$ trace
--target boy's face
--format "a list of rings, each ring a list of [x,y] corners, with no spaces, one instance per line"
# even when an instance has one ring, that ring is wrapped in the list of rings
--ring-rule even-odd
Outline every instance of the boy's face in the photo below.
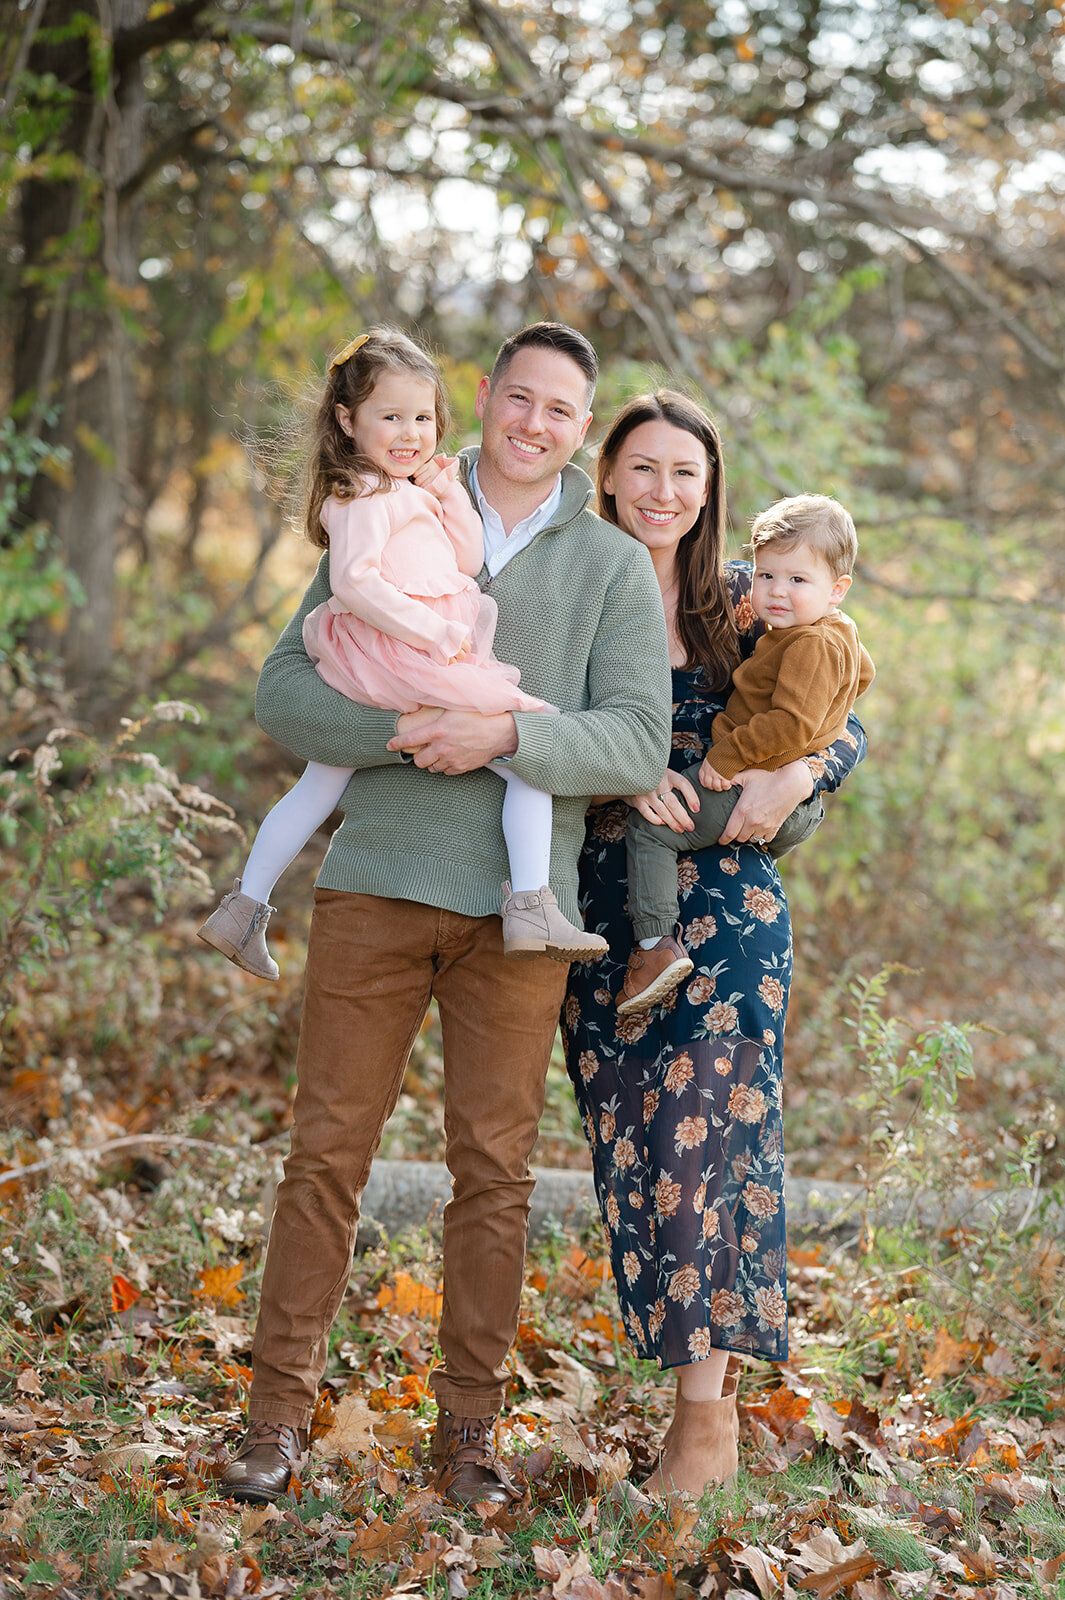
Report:
[[[802,543],[787,552],[772,548],[762,548],[756,552],[751,601],[756,615],[773,628],[782,629],[818,622],[841,601],[852,581],[850,575],[834,578],[825,561],[809,544]]]

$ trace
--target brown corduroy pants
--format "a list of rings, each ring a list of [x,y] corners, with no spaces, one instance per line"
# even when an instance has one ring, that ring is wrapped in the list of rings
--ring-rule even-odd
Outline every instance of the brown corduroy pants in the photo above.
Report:
[[[542,1111],[547,1067],[567,974],[566,966],[546,958],[505,960],[499,917],[475,918],[410,902],[330,890],[317,890],[312,920],[297,1066],[298,1080],[291,1144],[271,1226],[253,1354],[250,1418],[306,1427],[326,1361],[328,1335],[346,1288],[353,1258],[360,1197],[386,1122],[397,1102],[410,1051],[434,994],[443,1027],[446,1157],[453,1192],[443,1214],[443,1301],[439,1335],[444,1362],[431,1378],[439,1405],[457,1414],[486,1417],[498,1411],[505,1385],[505,1357],[516,1335],[532,1179],[527,1166]]]

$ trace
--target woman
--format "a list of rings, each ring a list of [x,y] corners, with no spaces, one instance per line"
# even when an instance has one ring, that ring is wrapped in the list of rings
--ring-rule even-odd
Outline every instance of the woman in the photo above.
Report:
[[[625,911],[625,830],[628,806],[684,832],[699,796],[678,771],[668,770],[657,790],[592,810],[581,865],[585,925],[610,939],[610,957],[571,973],[563,1024],[568,1066],[592,1151],[595,1182],[626,1328],[638,1354],[677,1370],[677,1407],[648,1490],[696,1493],[731,1476],[736,1467],[738,1352],[778,1362],[787,1358],[786,1266],[781,1105],[781,1051],[792,959],[789,911],[775,864],[752,840],[771,839],[792,808],[818,790],[834,788],[864,752],[864,734],[853,718],[846,735],[822,757],[740,775],[744,790],[730,820],[727,844],[679,857],[682,934],[696,968],[663,1008],[619,1019],[615,1005],[633,935]],[[725,495],[721,447],[715,424],[685,396],[665,389],[625,405],[601,447],[598,471],[599,512],[648,547],[662,591],[673,667],[673,767],[686,768],[709,748],[712,720],[728,698],[732,671],[763,631],[750,610],[748,564],[724,563]]]

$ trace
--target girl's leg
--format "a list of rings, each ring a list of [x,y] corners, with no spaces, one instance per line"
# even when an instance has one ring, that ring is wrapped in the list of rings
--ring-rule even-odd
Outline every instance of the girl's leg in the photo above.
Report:
[[[502,910],[504,954],[521,958],[544,954],[563,962],[597,960],[609,952],[606,940],[568,921],[559,907],[550,889],[550,856],[552,821],[552,795],[529,785],[504,764],[490,764],[507,785],[503,803],[502,824],[510,864],[511,892],[504,898]]]
[[[351,769],[342,769],[311,762],[295,785],[268,813],[258,831],[241,878],[241,892],[255,901],[268,903],[275,883],[317,829],[336,808],[352,775]]]
[[[549,883],[551,842],[553,817],[551,795],[530,785],[507,766],[493,763],[491,769],[504,779],[506,784],[502,815],[502,827],[508,853],[512,889],[515,893],[538,890]]]

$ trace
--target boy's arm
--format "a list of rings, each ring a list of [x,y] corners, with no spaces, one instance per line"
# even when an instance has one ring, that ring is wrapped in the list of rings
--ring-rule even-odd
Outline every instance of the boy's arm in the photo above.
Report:
[[[297,613],[289,623],[262,668],[256,692],[255,717],[265,733],[303,759],[331,766],[359,769],[383,764],[402,764],[403,754],[388,750],[387,742],[395,733],[396,713],[355,703],[326,684],[318,674],[304,647],[302,636],[303,621],[311,610],[329,599],[331,592],[327,581],[328,555],[324,555]]]
[[[774,769],[798,759],[817,747],[817,740],[851,673],[844,653],[834,641],[814,631],[796,639],[780,655],[769,709],[753,714],[746,722],[732,726],[726,712],[715,719],[713,744],[706,758],[718,774],[730,779],[750,768]],[[723,723],[724,736],[717,734]]]

